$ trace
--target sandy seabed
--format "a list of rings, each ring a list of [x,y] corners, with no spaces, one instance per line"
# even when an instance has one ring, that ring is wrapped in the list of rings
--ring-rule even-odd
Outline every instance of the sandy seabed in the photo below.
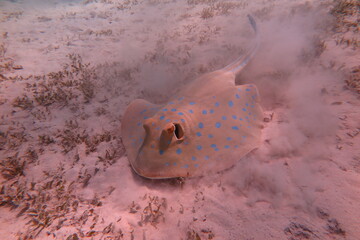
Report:
[[[184,240],[227,239],[261,240],[266,239],[360,239],[360,76],[359,0],[307,0],[231,1],[209,0],[133,0],[41,1],[12,0],[0,2],[0,222],[0,239],[139,239],[143,240],[174,239]],[[237,83],[255,83],[259,89],[265,114],[261,147],[241,159],[230,169],[198,178],[163,180],[147,180],[136,175],[131,169],[122,142],[120,129],[122,116],[127,105],[138,97],[157,103],[165,102],[183,86],[200,75],[223,67],[252,46],[253,34],[246,18],[249,13],[256,19],[261,39],[261,46],[256,56],[237,78]]]

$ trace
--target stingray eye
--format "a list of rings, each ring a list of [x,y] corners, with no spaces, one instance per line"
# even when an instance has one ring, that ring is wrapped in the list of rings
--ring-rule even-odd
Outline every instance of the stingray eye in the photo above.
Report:
[[[160,139],[160,149],[164,149],[163,150],[168,148],[172,142],[172,138],[175,138],[176,142],[177,143],[181,143],[184,139],[184,131],[182,126],[178,123],[168,123],[164,128],[162,131]]]
[[[179,123],[174,123],[175,129],[175,135],[178,140],[182,140],[184,136],[184,131],[182,127]]]
[[[165,130],[168,134],[169,135],[171,136],[174,132],[175,131],[175,127],[174,124],[170,123],[171,124],[167,124],[165,127]]]
[[[149,135],[150,131],[150,128],[148,124],[143,124],[143,128],[145,129],[146,133],[148,133]]]
[[[143,127],[148,135],[150,135],[151,129],[150,125],[151,126],[155,124],[153,123],[156,122],[152,119],[151,118],[147,119],[145,122],[144,120]]]

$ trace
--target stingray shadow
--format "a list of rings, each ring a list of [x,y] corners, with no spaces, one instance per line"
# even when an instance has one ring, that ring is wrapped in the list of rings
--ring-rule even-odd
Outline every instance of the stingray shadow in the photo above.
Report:
[[[170,188],[173,190],[178,189],[182,189],[185,183],[186,179],[181,177],[176,178],[156,179],[151,179],[143,177],[136,173],[130,165],[130,167],[133,179],[138,185],[142,185],[147,187],[151,189],[159,189]]]

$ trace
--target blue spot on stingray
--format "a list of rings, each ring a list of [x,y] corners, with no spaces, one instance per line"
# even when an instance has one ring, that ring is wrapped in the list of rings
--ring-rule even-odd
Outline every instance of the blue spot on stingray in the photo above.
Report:
[[[150,118],[151,117],[145,116],[144,117],[145,120]]]
[[[209,156],[205,156],[204,159],[207,160],[209,159]]]
[[[168,140],[168,144],[172,143],[171,142],[171,140]]]
[[[234,130],[238,130],[240,129],[236,126],[233,126],[232,129]]]
[[[236,145],[233,147],[237,148],[240,146]]]
[[[170,163],[165,163],[165,166],[170,166]]]
[[[197,147],[197,150],[201,150],[202,148],[202,146],[201,145],[197,145],[196,149]]]
[[[182,101],[184,98],[185,97],[182,97],[178,98],[178,101]]]
[[[237,116],[236,115],[232,115],[233,120],[234,119],[237,119]]]
[[[195,102],[189,102],[190,105],[195,105]]]
[[[193,113],[193,109],[192,111],[190,108],[189,113]]]
[[[140,114],[142,114],[148,110],[146,109],[145,109],[141,111]]]
[[[174,108],[170,110],[173,112],[175,112],[177,110]]]
[[[166,122],[170,122],[172,120],[168,119],[167,118]]]
[[[160,127],[157,127],[154,129],[159,130],[160,130]]]
[[[139,122],[138,121],[137,126],[140,126],[142,124]]]
[[[219,107],[219,102],[215,102],[214,106],[215,104],[215,107]]]
[[[175,162],[172,164],[175,166],[178,164]]]
[[[241,121],[243,121],[243,119],[241,118],[238,119]]]
[[[247,103],[244,105],[249,106],[249,104]]]
[[[246,111],[246,108],[242,108],[243,111]]]
[[[174,102],[169,102],[169,104],[174,104]]]
[[[168,111],[168,109],[166,108],[164,108],[163,111]]]
[[[219,151],[219,149],[217,148],[214,149],[215,151]]]
[[[242,136],[242,138],[246,138],[246,136]]]
[[[194,164],[194,167],[198,168],[199,166],[199,164]]]
[[[187,145],[190,144],[186,141],[184,141],[184,145]]]
[[[239,99],[240,97],[240,95],[239,94],[235,94],[236,98]]]
[[[198,126],[201,130],[204,126],[204,125],[201,121],[198,125]]]
[[[216,148],[216,144],[211,144],[212,149],[213,148]]]
[[[227,138],[225,139],[229,141],[233,139],[231,137],[227,137]]]
[[[188,164],[184,164],[186,165],[182,166],[182,168],[188,168],[190,166]]]
[[[202,114],[206,115],[204,114],[207,114],[207,110],[203,110],[202,113]]]
[[[234,105],[232,101],[229,101],[228,103],[229,107],[233,107],[233,105]]]
[[[152,148],[156,147],[152,144],[151,147]]]
[[[164,151],[163,150],[159,150],[159,154],[162,155],[163,155]]]
[[[165,119],[165,118],[164,114],[162,117],[161,115],[159,119],[161,120]]]
[[[225,145],[224,148],[227,149],[231,147],[229,145]]]
[[[227,119],[226,116],[222,116],[222,120],[226,120]]]
[[[251,105],[251,108],[254,108],[254,105]]]
[[[210,114],[214,113],[214,110],[213,109],[210,109],[209,113],[212,113]]]
[[[215,96],[211,97],[215,99],[217,97]]]
[[[247,88],[246,91],[251,91],[251,89]]]
[[[178,115],[185,115],[181,112],[178,112]]]
[[[221,127],[221,123],[219,122],[218,121],[215,125],[216,128],[220,128]]]
[[[192,156],[192,160],[195,161],[196,161],[196,157],[194,156]]]
[[[208,138],[213,138],[213,136],[214,135],[210,134],[209,133]]]
[[[183,122],[185,122],[185,120],[183,119],[179,119]]]
[[[181,154],[182,152],[182,151],[179,147],[176,151],[177,154]]]
[[[196,133],[197,136],[201,136],[202,134],[199,132]]]

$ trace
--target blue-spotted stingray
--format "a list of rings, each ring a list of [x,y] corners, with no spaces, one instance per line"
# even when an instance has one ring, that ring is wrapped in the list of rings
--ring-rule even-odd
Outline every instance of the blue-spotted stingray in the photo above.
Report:
[[[134,100],[128,107],[122,119],[122,136],[129,160],[135,172],[144,177],[154,179],[201,176],[213,172],[218,172],[231,167],[242,157],[259,146],[260,142],[263,113],[259,101],[259,96],[256,86],[251,84],[241,85],[235,85],[235,77],[245,66],[254,55],[258,47],[258,40],[257,27],[253,18],[249,15],[249,21],[256,34],[255,46],[249,51],[224,68],[201,76],[193,81],[178,92],[168,103],[159,105],[140,99]]]

